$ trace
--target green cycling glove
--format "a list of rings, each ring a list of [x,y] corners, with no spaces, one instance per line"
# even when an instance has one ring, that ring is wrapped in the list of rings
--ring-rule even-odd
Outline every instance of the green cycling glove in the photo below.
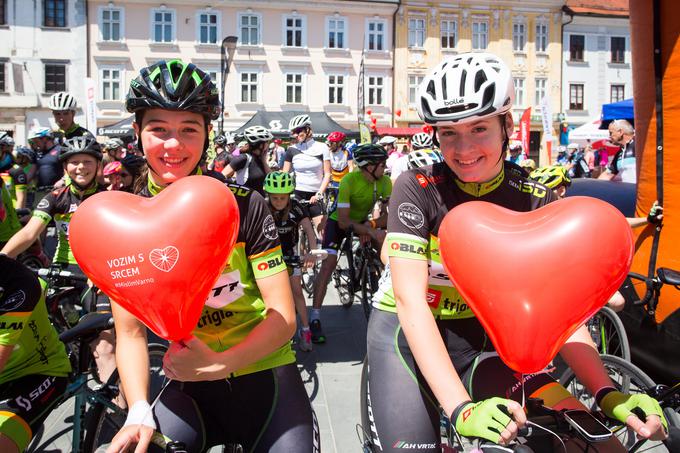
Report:
[[[451,418],[457,432],[461,435],[467,437],[472,437],[483,438],[492,442],[498,443],[500,439],[500,434],[512,420],[508,414],[507,410],[507,406],[510,401],[499,397],[494,397],[477,403],[469,402],[459,405],[453,413]]]
[[[632,411],[637,408],[643,412],[645,416],[654,415],[659,416],[667,433],[668,431],[668,423],[657,400],[645,394],[636,394],[630,395],[615,391],[610,391],[600,400],[599,405],[605,415],[622,423],[625,424],[627,419],[630,415],[635,415]],[[643,417],[642,422],[646,421]]]

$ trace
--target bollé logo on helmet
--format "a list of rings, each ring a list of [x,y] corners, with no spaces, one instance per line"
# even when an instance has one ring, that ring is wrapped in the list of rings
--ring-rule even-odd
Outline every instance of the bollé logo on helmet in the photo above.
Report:
[[[465,103],[465,99],[463,98],[454,98],[454,99],[446,101],[444,101],[444,105],[446,106],[462,104]]]

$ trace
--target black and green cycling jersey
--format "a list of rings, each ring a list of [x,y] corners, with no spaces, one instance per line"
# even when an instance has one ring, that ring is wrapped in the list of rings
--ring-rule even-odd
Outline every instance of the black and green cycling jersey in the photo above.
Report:
[[[226,184],[234,195],[239,209],[240,221],[236,243],[226,267],[218,279],[206,301],[200,319],[192,334],[201,340],[216,352],[222,352],[242,342],[256,326],[267,317],[266,307],[256,281],[286,270],[275,222],[264,198],[257,192],[243,186]],[[232,376],[238,376],[268,369],[295,362],[295,357],[290,341],[285,341],[277,350],[265,357],[235,372]],[[162,188],[149,183],[140,195],[149,197],[158,193]]]
[[[369,181],[363,174],[361,170],[358,168],[344,176],[340,182],[337,198],[337,208],[350,208],[349,218],[354,222],[360,223],[366,221],[369,214],[378,200],[381,199],[385,200],[389,198],[392,191],[392,184],[389,177],[383,175],[378,181]],[[331,213],[329,217],[334,220],[338,220],[337,209]]]
[[[17,196],[17,192],[23,192],[25,193],[35,191],[36,187],[35,180],[29,183],[28,178],[28,174],[35,164],[29,164],[23,167],[16,165],[9,170],[5,179],[5,174],[3,177],[6,186],[9,191],[14,206],[16,207]]]
[[[557,199],[552,191],[539,183],[529,180],[519,166],[506,161],[499,175],[487,183],[465,183],[459,180],[444,162],[407,171],[398,178],[389,204],[388,233],[386,239],[389,256],[426,261],[429,268],[427,302],[434,316],[439,319],[461,319],[474,317],[473,313],[451,282],[443,266],[439,250],[439,227],[445,215],[457,205],[473,200],[486,201],[516,211],[524,212],[537,209]],[[397,312],[390,276],[384,274],[378,291],[374,297],[376,308],[393,313]],[[490,272],[493,272],[493,263],[489,263]]]
[[[17,232],[21,229],[21,225],[15,210],[10,193],[6,188],[4,184],[0,184],[0,243],[5,243]]]
[[[46,286],[45,282],[40,280],[41,288],[39,294],[33,294],[25,288],[16,289],[6,296],[0,305],[0,346],[14,346],[10,357],[4,368],[0,372],[0,384],[29,375],[67,376],[71,369],[70,362],[66,353],[64,344],[59,340],[57,332],[51,324],[47,312],[44,295]]]
[[[56,251],[53,260],[54,263],[65,264],[78,264],[74,257],[68,241],[69,227],[70,220],[80,204],[89,197],[95,194],[105,190],[105,188],[99,186],[95,183],[91,188],[86,190],[81,194],[72,183],[70,183],[64,187],[54,190],[46,195],[38,204],[32,215],[40,219],[47,225],[53,219],[57,227],[58,241]]]

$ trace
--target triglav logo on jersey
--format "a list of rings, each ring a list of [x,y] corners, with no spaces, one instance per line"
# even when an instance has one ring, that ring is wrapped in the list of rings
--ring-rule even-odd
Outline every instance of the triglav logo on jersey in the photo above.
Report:
[[[275,222],[272,215],[268,215],[265,219],[263,223],[263,233],[267,238],[271,240],[275,240],[278,236],[277,229]]]
[[[162,249],[153,249],[149,254],[149,260],[152,265],[163,272],[169,272],[173,269],[179,258],[179,250],[173,246],[168,246]]]
[[[5,311],[11,311],[17,308],[23,304],[26,299],[25,292],[22,290],[18,290],[8,296],[4,302],[0,306],[0,312]]]

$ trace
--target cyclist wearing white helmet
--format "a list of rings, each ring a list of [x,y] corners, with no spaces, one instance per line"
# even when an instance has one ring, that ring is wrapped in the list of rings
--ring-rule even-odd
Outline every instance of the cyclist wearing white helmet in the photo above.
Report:
[[[411,151],[393,163],[391,174],[391,178],[394,183],[401,174],[410,168],[409,157],[413,152],[421,150],[431,150],[434,145],[431,135],[425,132],[420,132],[413,135],[410,139]],[[424,156],[421,152],[419,156]]]
[[[78,136],[82,136],[87,134],[92,135],[88,130],[74,122],[75,113],[77,109],[77,103],[75,98],[69,92],[58,92],[51,96],[49,103],[49,107],[52,112],[55,121],[59,129],[59,132],[66,140]]]
[[[434,144],[431,135],[425,132],[420,132],[415,134],[411,138],[411,146],[412,150],[429,149],[433,148]]]
[[[378,140],[378,144],[382,145],[388,154],[388,158],[386,162],[386,169],[385,173],[388,175],[391,174],[393,164],[401,157],[404,155],[399,151],[397,143],[397,138],[393,136],[387,135]]]
[[[418,90],[417,107],[423,121],[432,126],[445,162],[406,171],[397,181],[390,200],[387,239],[391,278],[382,278],[368,326],[368,384],[370,395],[362,415],[369,425],[375,451],[398,452],[403,443],[422,445],[421,452],[440,451],[440,406],[459,435],[486,439],[504,445],[516,437],[519,428],[527,419],[521,405],[523,394],[542,398],[546,405],[557,409],[583,406],[544,372],[523,378],[500,360],[480,323],[446,275],[439,253],[439,227],[444,216],[457,205],[474,200],[486,201],[516,211],[531,211],[557,199],[548,188],[528,193],[521,189],[530,183],[522,169],[504,159],[513,125],[511,112],[514,96],[513,80],[508,66],[496,55],[474,52],[446,58],[425,77]],[[632,426],[645,437],[663,438],[660,405],[646,395],[634,401],[616,390],[603,367],[587,330],[583,326],[562,346],[561,355],[586,385],[606,414],[624,423],[633,419],[628,408],[641,406],[648,416],[646,424],[638,420]]]
[[[237,184],[243,185],[259,192],[264,196],[263,184],[266,176],[271,171],[267,161],[267,154],[269,142],[274,138],[269,130],[262,126],[257,125],[247,128],[243,133],[248,144],[243,148],[238,156],[232,158],[221,173],[227,178],[234,177]]]
[[[323,207],[319,202],[323,200],[328,185],[331,179],[331,158],[330,151],[327,145],[319,141],[314,140],[311,128],[312,124],[309,115],[303,114],[292,118],[289,123],[289,129],[296,142],[287,148],[284,159],[283,171],[290,172],[295,172],[295,181],[296,185],[294,194],[297,199],[310,201],[309,211],[316,229],[320,233],[323,227],[324,212]]]
[[[413,151],[407,155],[408,165],[408,169],[418,168],[433,165],[444,161],[439,151],[430,149],[421,149]]]

